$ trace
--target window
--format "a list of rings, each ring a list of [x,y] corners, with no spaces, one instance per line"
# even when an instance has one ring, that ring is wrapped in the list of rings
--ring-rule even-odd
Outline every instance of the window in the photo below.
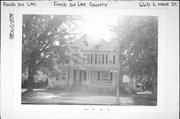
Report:
[[[87,72],[83,72],[83,81],[86,81],[87,79]]]
[[[100,72],[98,72],[98,82],[100,79]]]
[[[93,54],[91,54],[91,64],[93,64]]]
[[[95,56],[95,64],[97,64],[97,53]]]
[[[113,64],[113,57],[110,53],[108,56],[108,64]]]
[[[101,64],[102,63],[102,59],[100,58],[102,58],[100,54],[98,54],[97,57],[97,64]]]
[[[104,53],[102,56],[102,64],[104,64]]]
[[[100,75],[100,79],[103,81],[108,82],[110,79],[110,72],[108,71],[101,71]]]
[[[108,64],[108,55],[106,53],[106,64]]]
[[[113,57],[113,64],[115,64],[115,54]]]

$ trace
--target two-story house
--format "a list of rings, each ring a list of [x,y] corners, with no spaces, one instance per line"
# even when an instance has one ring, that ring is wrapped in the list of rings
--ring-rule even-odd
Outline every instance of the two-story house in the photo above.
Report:
[[[87,45],[82,47],[82,53],[83,51],[85,58],[86,56],[86,62],[77,63],[76,59],[75,61],[74,59],[74,65],[69,65],[68,63],[64,64],[65,65],[60,64],[57,66],[60,70],[60,71],[57,77],[51,78],[51,80],[49,80],[49,87],[67,87],[80,86],[85,88],[89,88],[93,89],[94,88],[109,89],[113,91],[117,90],[116,89],[117,80],[118,76],[118,52],[116,47],[110,44],[113,42],[108,42],[104,40],[101,40],[98,45],[93,46]]]

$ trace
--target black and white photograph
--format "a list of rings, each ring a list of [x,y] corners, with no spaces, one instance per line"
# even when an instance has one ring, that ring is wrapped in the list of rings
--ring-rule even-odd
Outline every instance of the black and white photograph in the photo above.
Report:
[[[21,104],[36,105],[104,105],[127,106],[157,106],[158,72],[158,16],[135,16],[95,14],[79,15],[70,15],[36,14],[23,14],[22,19],[22,63],[21,86]]]
[[[0,76],[0,118],[5,119],[23,119],[27,118],[31,119],[97,119],[172,119],[178,119],[179,115],[179,31],[179,2],[174,0],[166,1],[133,0],[133,1],[116,0],[100,1],[79,1],[75,0],[61,1],[26,1],[23,0],[19,1],[1,1],[1,27]]]

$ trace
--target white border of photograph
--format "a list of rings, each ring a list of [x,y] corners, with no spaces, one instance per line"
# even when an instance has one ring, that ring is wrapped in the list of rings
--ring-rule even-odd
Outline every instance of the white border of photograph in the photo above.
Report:
[[[174,105],[179,105],[178,101],[179,99],[178,93],[179,89],[178,84],[179,86],[178,70],[177,66],[179,55],[178,49],[179,31],[179,17],[173,15],[179,15],[178,9],[171,8],[143,9],[129,9],[129,5],[127,9],[115,9],[120,2],[114,3],[114,7],[102,9],[94,9],[84,8],[80,9],[66,8],[50,8],[48,5],[40,8],[36,7],[32,8],[24,8],[26,7],[18,8],[1,8],[1,15],[4,17],[1,17],[1,37],[2,41],[1,52],[1,80],[1,94],[2,116],[7,117],[20,118],[61,118],[65,117],[70,118],[85,117],[98,118],[96,117],[105,118],[125,118],[132,119],[136,118],[140,119],[149,118],[161,118],[161,119],[173,117],[177,117],[178,107]],[[158,16],[158,71],[158,87],[157,106],[104,106],[82,105],[31,105],[21,104],[21,63],[22,30],[22,14],[40,14],[75,15],[94,13],[109,14],[128,16]],[[14,40],[9,40],[9,13],[14,13],[15,29],[15,36]],[[82,113],[75,113],[80,112]]]

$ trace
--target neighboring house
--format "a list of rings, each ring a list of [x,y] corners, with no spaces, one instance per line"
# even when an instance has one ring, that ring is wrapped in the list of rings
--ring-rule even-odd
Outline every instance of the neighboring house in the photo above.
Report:
[[[115,46],[111,46],[111,43],[103,40],[102,39],[100,43],[99,44],[94,46],[94,48],[88,44],[88,47],[87,45],[82,47],[82,52],[83,50],[84,55],[87,59],[87,61],[82,63],[78,64],[76,60],[72,61],[73,63],[74,61],[74,65],[69,65],[68,63],[61,65],[63,64],[58,64],[57,67],[59,69],[59,73],[58,76],[54,77],[49,80],[49,87],[54,88],[61,87],[66,87],[81,86],[85,88],[94,88],[109,89],[113,91],[117,90],[116,89],[116,84],[118,76],[118,52]],[[128,79],[126,75],[126,77],[125,82],[122,84],[126,87],[133,88],[135,83],[134,84],[134,80]]]

